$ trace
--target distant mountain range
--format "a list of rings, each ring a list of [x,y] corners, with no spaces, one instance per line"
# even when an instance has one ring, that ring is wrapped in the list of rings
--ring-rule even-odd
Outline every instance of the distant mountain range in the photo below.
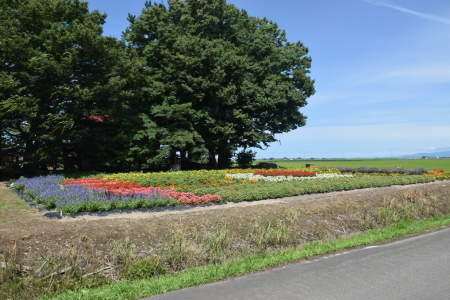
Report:
[[[435,152],[429,153],[431,152],[425,153],[418,153],[409,155],[399,156],[397,157],[402,158],[420,158],[424,156],[431,157],[450,157],[450,151],[443,151],[441,152]]]

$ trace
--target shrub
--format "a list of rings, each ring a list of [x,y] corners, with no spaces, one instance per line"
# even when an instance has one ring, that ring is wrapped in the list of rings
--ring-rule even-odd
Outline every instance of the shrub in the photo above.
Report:
[[[242,151],[236,154],[236,161],[239,167],[242,168],[250,168],[255,159],[256,154],[257,153],[250,150],[249,151],[243,150]]]

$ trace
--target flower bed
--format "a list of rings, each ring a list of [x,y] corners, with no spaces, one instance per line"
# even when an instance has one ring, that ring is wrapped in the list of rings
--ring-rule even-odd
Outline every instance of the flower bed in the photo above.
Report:
[[[240,185],[223,188],[204,188],[194,191],[198,195],[211,193],[220,195],[224,201],[229,201],[236,202],[258,200],[284,197],[315,193],[324,193],[334,191],[341,191],[345,190],[366,188],[373,187],[382,187],[396,185],[401,185],[432,182],[434,178],[430,176],[418,175],[412,176],[400,176],[396,177],[386,176],[364,176],[351,178],[349,177],[337,177],[320,180],[284,181],[280,182],[269,182],[259,185]]]
[[[435,170],[428,171],[428,175],[433,176],[435,179],[440,180],[449,180],[450,178],[450,172],[444,172],[443,169],[439,170],[433,169]]]
[[[124,189],[141,188],[142,185],[135,183],[131,182],[127,182],[115,181],[98,178],[83,178],[79,179],[66,179],[61,183],[64,185],[80,185],[87,186],[92,189],[92,188],[112,190],[120,189]]]
[[[369,168],[365,167],[355,168],[343,168],[339,167],[335,169],[339,170],[342,173],[354,173],[352,174],[358,173],[369,174],[373,173],[380,174],[395,174],[416,175],[422,175],[427,173],[427,170],[423,168],[413,169],[415,170],[408,170],[403,168],[399,167],[391,169],[384,168],[378,169],[380,168]]]
[[[442,170],[435,170],[419,175],[422,169],[399,171],[399,168],[384,172],[376,173],[387,169],[363,168],[356,168],[354,174],[347,174],[354,169],[347,168],[342,170],[331,168],[291,168],[282,170],[244,170],[240,169],[213,171],[192,171],[149,173],[125,173],[102,175],[98,178],[66,179],[62,176],[49,176],[18,180],[14,184],[14,188],[21,190],[30,198],[34,199],[48,208],[55,208],[59,211],[70,213],[74,213],[82,211],[105,211],[113,209],[131,209],[170,205],[187,205],[204,204],[223,201],[231,201],[235,202],[273,198],[315,193],[400,184],[408,184],[434,181],[436,179],[450,179],[450,173]]]
[[[68,179],[63,182],[64,185],[81,185],[89,187],[91,189],[95,189],[106,190],[115,195],[129,196],[138,195],[147,195],[158,194],[159,196],[177,200],[179,204],[187,204],[191,205],[200,204],[207,204],[213,202],[220,202],[221,200],[220,196],[207,194],[200,197],[195,195],[194,193],[177,192],[172,189],[166,189],[164,190],[158,187],[144,187],[139,184],[128,182],[113,181],[104,179],[92,178],[86,178],[82,179]]]
[[[297,181],[314,180],[320,179],[343,178],[353,178],[353,175],[329,174],[319,174],[315,176],[302,177],[290,176],[272,176],[254,175],[254,173],[247,173],[243,174],[227,174],[226,176],[231,178],[235,180],[240,180],[244,181],[246,180],[250,181],[267,182],[272,182],[293,181]]]
[[[282,171],[274,170],[271,170],[267,171],[259,171],[253,172],[253,175],[270,176],[288,176],[301,177],[305,177],[316,176],[316,173],[314,172],[302,171]]]
[[[13,183],[13,188],[23,192],[28,197],[35,200],[48,209],[56,208],[56,210],[66,213],[77,213],[83,211],[93,212],[96,211],[106,211],[114,209],[126,209],[149,208],[156,206],[161,206],[181,204],[182,205],[186,204],[193,205],[203,203],[217,202],[221,201],[221,197],[217,195],[203,195],[199,197],[192,193],[177,192],[172,190],[165,190],[155,187],[145,187],[139,186],[133,183],[113,182],[100,179],[91,179],[65,180],[63,176],[59,176],[51,175],[52,176],[29,178],[31,179],[20,179]]]
[[[244,184],[255,184],[255,182],[244,182],[241,180],[235,180],[227,176],[227,174],[238,174],[254,172],[268,171],[263,169],[228,169],[224,170],[206,170],[190,171],[146,173],[121,173],[102,175],[101,178],[114,181],[129,182],[140,184],[143,186],[149,186],[160,187],[164,189],[171,188],[179,192],[205,187],[223,187]],[[310,172],[318,174],[340,174],[339,170],[332,168],[289,168],[288,171],[295,172]],[[285,171],[285,169],[273,169],[272,172]]]
[[[344,174],[347,173],[358,174],[362,174],[374,176],[393,176],[414,175],[425,175],[432,176],[438,180],[446,180],[450,179],[450,172],[444,172],[443,169],[439,170],[433,169],[435,170],[427,171],[426,169],[422,168],[411,170],[404,169],[400,166],[392,169],[380,168],[382,169],[374,168],[368,168],[364,167],[356,168],[336,168],[339,172]]]
[[[164,172],[142,173],[124,173],[110,174],[102,176],[103,179],[115,181],[128,182],[136,183],[146,187],[153,186],[165,189],[171,188],[183,190],[185,187],[194,185],[201,186],[221,186],[234,184],[235,182],[225,178],[225,173],[223,170],[219,171],[214,170],[212,171],[201,170],[199,171]]]

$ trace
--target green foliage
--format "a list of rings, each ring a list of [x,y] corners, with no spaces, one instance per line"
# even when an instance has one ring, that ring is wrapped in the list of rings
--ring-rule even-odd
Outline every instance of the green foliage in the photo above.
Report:
[[[0,152],[12,158],[1,169],[9,171],[23,170],[31,174],[47,171],[47,167],[71,169],[82,164],[118,169],[139,169],[160,168],[177,163],[179,156],[185,161],[196,164],[205,163],[212,157],[219,156],[215,168],[230,168],[232,153],[239,147],[251,147],[262,148],[275,141],[275,134],[287,132],[305,124],[306,118],[298,109],[306,105],[306,99],[314,94],[314,81],[308,76],[311,63],[307,48],[300,42],[292,43],[287,41],[285,32],[270,20],[253,17],[223,0],[173,0],[167,4],[147,2],[140,17],[129,16],[130,26],[125,30],[123,42],[102,35],[106,16],[97,11],[89,11],[88,2],[77,0],[0,0],[1,7],[0,14]]]
[[[314,82],[308,75],[312,59],[307,56],[308,50],[301,42],[293,43],[288,42],[284,31],[280,30],[276,24],[269,20],[248,16],[247,12],[239,9],[225,1],[175,0],[165,4],[148,2],[140,17],[129,16],[130,25],[124,33],[124,38],[131,43],[145,62],[139,87],[142,92],[141,116],[145,121],[145,125],[134,137],[141,142],[147,138],[155,138],[163,148],[157,150],[158,155],[148,159],[149,163],[159,161],[162,156],[172,154],[176,151],[188,151],[190,161],[204,162],[207,156],[219,155],[219,168],[225,168],[229,162],[226,158],[238,147],[262,147],[275,140],[274,135],[292,130],[304,125],[306,118],[298,109],[306,105],[306,99],[314,94]]]
[[[154,203],[155,201],[156,206],[161,207],[163,207],[170,203],[170,200],[167,198],[158,198],[153,201]],[[173,205],[173,202],[172,203]]]
[[[97,10],[89,12],[87,2],[76,0],[34,0],[12,1],[2,0],[0,14],[0,93],[2,97],[0,104],[0,115],[2,126],[2,135],[7,137],[2,144],[3,152],[18,152],[24,156],[24,169],[34,173],[40,164],[48,164],[57,165],[57,160],[64,142],[69,142],[72,149],[102,145],[104,149],[115,149],[105,153],[95,153],[101,157],[117,162],[117,156],[123,156],[118,148],[119,141],[123,141],[123,133],[115,135],[114,145],[97,135],[97,143],[90,143],[96,133],[105,132],[104,128],[99,131],[95,122],[89,122],[88,116],[94,115],[120,117],[125,121],[122,101],[130,97],[132,93],[127,90],[127,81],[137,70],[137,60],[127,53],[125,44],[111,37],[102,36],[102,26],[105,22],[106,14],[100,14]]]
[[[412,176],[399,176],[395,177],[385,176],[358,177],[352,178],[338,178],[304,181],[299,182],[289,181],[274,183],[270,182],[262,184],[240,185],[235,185],[230,187],[212,188],[199,188],[193,192],[199,196],[207,194],[219,194],[223,201],[237,202],[269,199],[300,195],[304,194],[321,193],[373,187],[382,187],[394,185],[401,185],[431,182],[435,180],[430,176],[414,175]]]
[[[239,168],[245,169],[246,168],[250,168],[254,161],[255,160],[256,152],[250,151],[252,150],[246,151],[247,150],[242,150],[242,151],[236,154],[236,163],[238,164]]]

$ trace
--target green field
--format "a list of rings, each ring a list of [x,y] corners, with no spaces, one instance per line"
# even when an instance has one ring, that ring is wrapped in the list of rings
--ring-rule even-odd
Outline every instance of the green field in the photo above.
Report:
[[[306,164],[314,164],[315,167],[353,167],[351,168],[364,167],[389,168],[394,168],[400,166],[406,169],[426,168],[427,170],[442,169],[445,171],[450,171],[450,159],[383,159],[350,159],[346,160],[292,160],[258,160],[255,164],[262,162],[269,162],[274,163],[282,167],[305,167]]]

